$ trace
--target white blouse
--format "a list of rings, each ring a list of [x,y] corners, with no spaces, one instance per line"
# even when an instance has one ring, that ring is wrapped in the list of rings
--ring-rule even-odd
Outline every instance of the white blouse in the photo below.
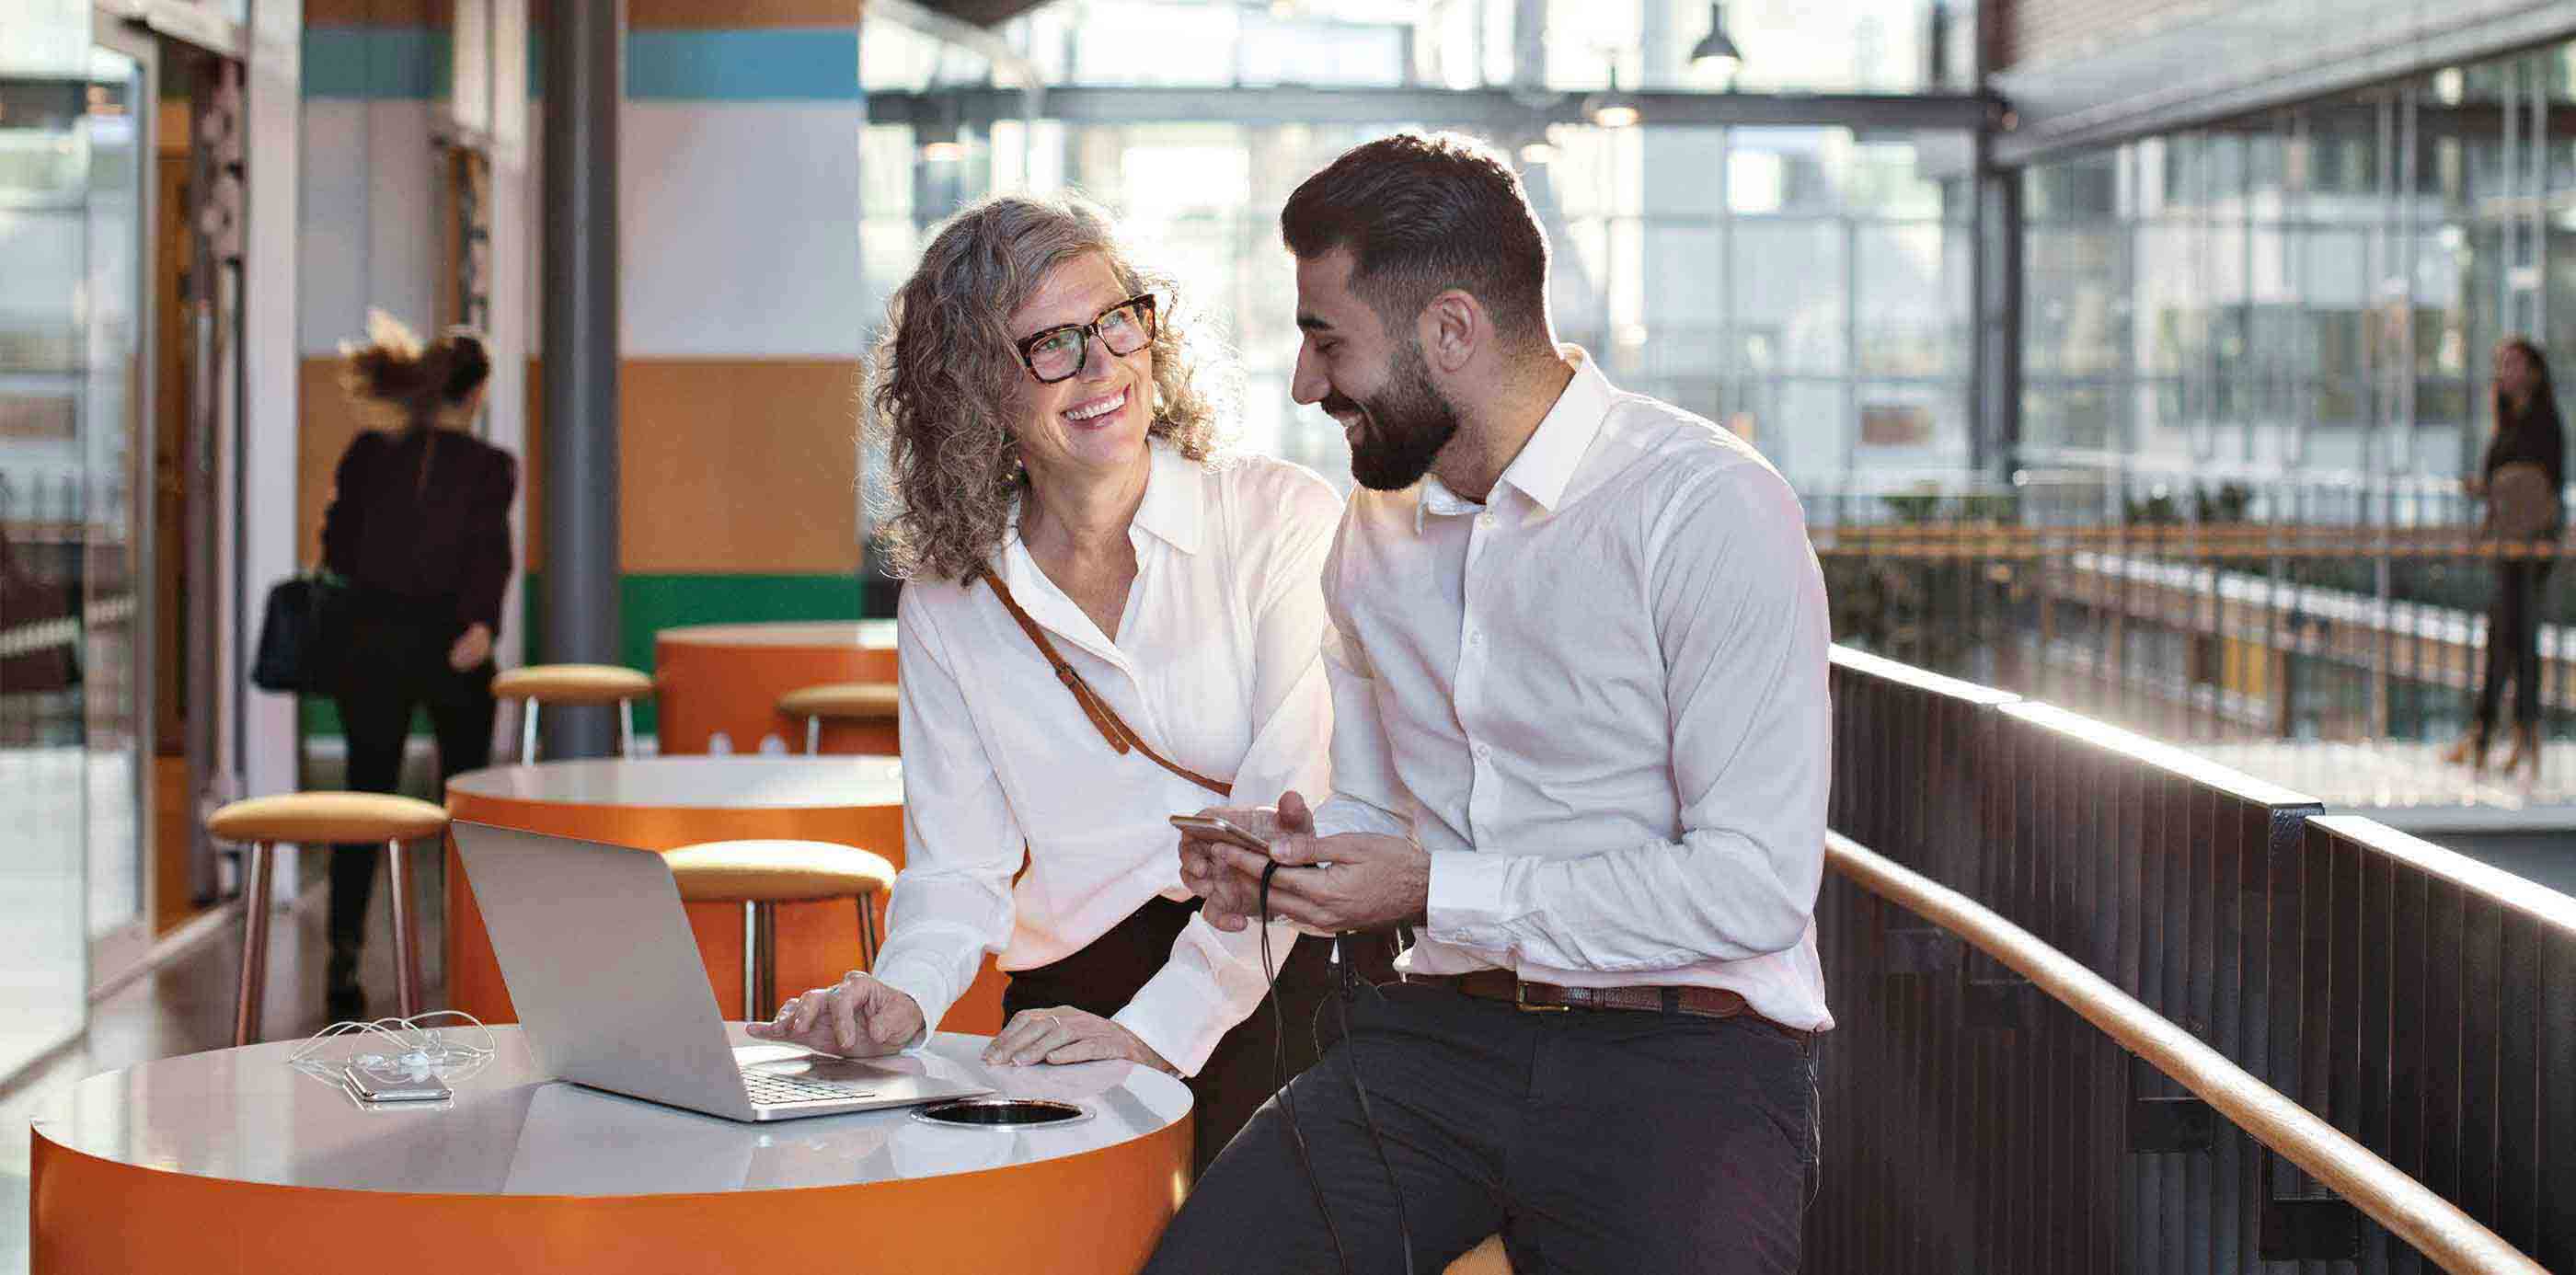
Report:
[[[1147,488],[1129,532],[1138,567],[1114,641],[1039,569],[1012,529],[994,571],[1085,679],[1147,743],[1182,767],[1234,783],[1230,800],[1177,777],[1138,753],[1114,753],[987,585],[913,580],[900,597],[898,652],[906,810],[905,865],[890,895],[889,933],[874,974],[915,998],[933,1026],[968,986],[987,950],[1005,971],[1042,967],[1086,947],[1157,895],[1185,902],[1170,816],[1220,804],[1269,804],[1290,788],[1320,801],[1329,788],[1331,700],[1320,656],[1326,618],[1318,579],[1342,509],[1338,494],[1309,470],[1277,460],[1245,456],[1203,466],[1154,442]],[[1226,1031],[1256,1009],[1266,989],[1257,929],[1226,935],[1194,917],[1176,941],[1170,959],[1114,1017],[1174,1066],[1194,1075]],[[1272,926],[1273,960],[1284,960],[1295,931]]]

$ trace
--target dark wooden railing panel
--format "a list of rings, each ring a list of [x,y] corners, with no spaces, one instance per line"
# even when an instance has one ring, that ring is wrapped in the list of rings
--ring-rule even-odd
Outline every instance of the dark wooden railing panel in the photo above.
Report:
[[[2217,1117],[2255,1137],[2367,1211],[2368,1216],[2438,1259],[2443,1270],[2469,1275],[2547,1275],[2542,1267],[2471,1217],[2168,1019],[2135,1000],[2084,965],[1973,900],[1892,862],[1846,837],[1827,833],[1827,865],[1895,908],[1948,930],[2023,976],[2050,1002],[2077,1014],[2109,1040],[2181,1083]],[[2362,1233],[2352,1209],[2335,1200],[2324,1207],[2267,1196],[2262,1203],[2263,1234],[2258,1264],[2322,1257],[2330,1244],[2343,1259],[2360,1251]],[[2204,1143],[2210,1125],[2199,1126]]]
[[[2354,931],[2350,963],[2329,962],[2306,972],[2304,995],[2329,1005],[2329,1031],[2356,1024],[2354,1039],[2335,1042],[2351,1060],[2344,1085],[2285,1089],[2553,1270],[2576,1270],[2576,1051],[2569,1050],[2576,1018],[2576,901],[2366,819],[2325,816],[2305,827],[2304,861],[2349,865],[2364,887],[2358,909],[2308,909],[2334,931]],[[2361,1270],[2425,1270],[2422,1257],[2381,1233],[2373,1233]]]
[[[2576,901],[2359,819],[2323,817],[2307,797],[2216,767],[2189,753],[2010,696],[1839,649],[1835,656],[1834,831],[2029,932],[2555,1269],[2576,1265]],[[1830,873],[1818,902],[1820,944],[1839,1028],[1821,1054],[1826,1173],[1810,1222],[1810,1269],[1821,1271],[2405,1272],[2426,1269],[2421,1254],[2353,1214],[2310,1176],[1991,956]]]
[[[1962,945],[1924,925],[1887,924],[1884,905],[1847,881],[1828,875],[1818,914],[1863,917],[1861,924],[1820,925],[1821,956],[1828,970],[1868,970],[1834,1006],[1839,1020],[1870,1022],[1870,1031],[1834,1035],[1820,1056],[1820,1087],[1826,1095],[1823,1179],[1814,1215],[1851,1217],[1856,1224],[1815,1229],[1809,1260],[1814,1270],[1977,1270],[2006,1195],[1981,1188],[2013,1179],[2018,1156],[1990,1115],[2009,1100],[1996,1085],[1981,1036],[1952,1029],[1964,1013],[1957,973]],[[1833,826],[1867,829],[1885,843],[1903,846],[1909,867],[1966,889],[1978,889],[1989,796],[1984,780],[1997,728],[1991,710],[2014,697],[1849,651],[1837,649],[1833,673],[1836,737]]]

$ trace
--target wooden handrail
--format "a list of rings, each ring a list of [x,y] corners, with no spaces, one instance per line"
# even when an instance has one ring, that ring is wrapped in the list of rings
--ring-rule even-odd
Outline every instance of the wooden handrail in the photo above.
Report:
[[[1827,832],[1827,863],[1866,889],[1949,931],[2010,967],[2203,1099],[2260,1142],[2291,1160],[2450,1273],[2546,1275],[2544,1268],[2437,1194],[2069,956],[1971,899],[1884,858],[1845,836]]]

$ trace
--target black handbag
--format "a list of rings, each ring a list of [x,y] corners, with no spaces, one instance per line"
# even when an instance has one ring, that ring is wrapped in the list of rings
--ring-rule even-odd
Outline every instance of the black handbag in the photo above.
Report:
[[[289,578],[273,586],[267,597],[251,679],[257,688],[275,692],[331,693],[337,689],[339,672],[345,663],[347,590],[335,576],[319,573]]]

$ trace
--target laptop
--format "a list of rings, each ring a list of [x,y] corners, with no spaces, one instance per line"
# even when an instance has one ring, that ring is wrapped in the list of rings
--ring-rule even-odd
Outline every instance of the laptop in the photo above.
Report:
[[[993,1092],[953,1062],[925,1054],[849,1060],[770,1044],[732,1048],[671,872],[659,853],[458,821],[453,835],[535,1062],[549,1075],[588,1087],[742,1121],[765,1121],[909,1106]]]

